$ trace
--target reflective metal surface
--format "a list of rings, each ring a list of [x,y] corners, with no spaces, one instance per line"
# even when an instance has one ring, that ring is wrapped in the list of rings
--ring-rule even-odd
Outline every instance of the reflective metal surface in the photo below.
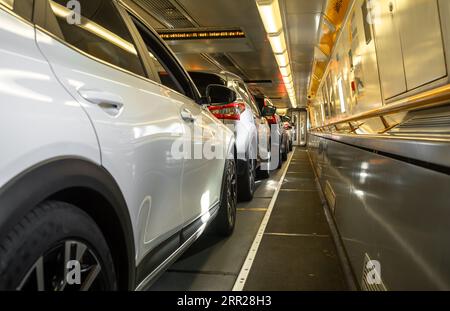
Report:
[[[373,260],[377,260],[381,265],[381,278],[388,290],[450,290],[450,271],[448,267],[450,256],[448,251],[450,220],[448,208],[450,183],[450,176],[445,174],[387,157],[315,135],[309,135],[310,155],[323,189],[328,182],[336,196],[334,216],[358,282],[362,281],[363,266],[366,254]],[[385,145],[381,141],[373,140],[379,147]]]

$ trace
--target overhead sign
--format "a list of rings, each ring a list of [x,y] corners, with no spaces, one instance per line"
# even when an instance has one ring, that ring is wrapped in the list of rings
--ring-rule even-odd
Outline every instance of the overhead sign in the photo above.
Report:
[[[192,30],[186,31],[175,31],[169,30],[171,31],[164,30],[158,32],[161,38],[168,41],[177,40],[194,40],[217,39],[227,39],[246,38],[245,34],[242,30],[230,29],[222,29],[218,30],[200,30],[190,31]]]

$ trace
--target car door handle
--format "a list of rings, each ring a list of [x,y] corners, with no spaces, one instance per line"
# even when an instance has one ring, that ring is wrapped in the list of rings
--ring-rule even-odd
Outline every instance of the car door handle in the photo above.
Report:
[[[122,97],[118,95],[111,93],[103,91],[97,90],[82,90],[84,89],[78,91],[81,96],[87,101],[93,104],[97,105],[111,115],[117,115],[121,110],[124,104]]]
[[[182,119],[187,122],[193,122],[197,119],[196,118],[189,109],[185,108],[183,108],[180,113]]]

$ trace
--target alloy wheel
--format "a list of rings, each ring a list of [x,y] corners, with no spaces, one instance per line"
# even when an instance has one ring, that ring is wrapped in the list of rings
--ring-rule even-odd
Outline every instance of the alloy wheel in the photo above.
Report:
[[[227,190],[227,208],[228,214],[227,212],[229,224],[232,225],[234,224],[236,216],[237,194],[237,179],[235,163],[234,161],[230,161],[230,164],[228,165],[227,176],[227,184],[226,182]]]
[[[249,165],[250,163],[249,172],[249,176],[250,190],[253,195],[255,189],[256,171],[256,167],[255,162],[254,160],[250,160]]]
[[[17,290],[48,291],[65,291],[78,290],[82,291],[95,290],[108,290],[108,283],[102,270],[102,266],[100,262],[92,249],[83,242],[72,240],[66,240],[59,243],[39,257],[17,287]]]

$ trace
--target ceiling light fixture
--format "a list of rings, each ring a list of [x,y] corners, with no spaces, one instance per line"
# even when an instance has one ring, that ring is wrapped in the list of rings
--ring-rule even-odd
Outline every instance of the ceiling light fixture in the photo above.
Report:
[[[291,74],[291,69],[289,65],[285,67],[280,67],[280,71],[282,76],[284,77],[285,76],[290,76]]]
[[[267,33],[278,33],[282,28],[282,22],[279,5],[278,0],[256,0],[259,12],[262,18],[263,22],[265,28]]]
[[[275,54],[275,57],[279,66],[281,67],[285,67],[289,65],[289,59],[287,51],[283,52],[285,53],[277,54]]]
[[[286,42],[283,31],[282,31],[277,34],[269,34],[268,36],[270,43],[272,47],[273,52],[277,54],[280,54],[286,51],[287,50],[286,43]]]
[[[286,85],[293,86],[293,84],[292,77],[290,76],[286,77],[283,77],[284,84]]]
[[[293,108],[297,107],[296,99],[290,64],[289,55],[287,49],[286,39],[284,34],[281,13],[278,0],[256,0],[257,7],[274,54],[287,91]]]

